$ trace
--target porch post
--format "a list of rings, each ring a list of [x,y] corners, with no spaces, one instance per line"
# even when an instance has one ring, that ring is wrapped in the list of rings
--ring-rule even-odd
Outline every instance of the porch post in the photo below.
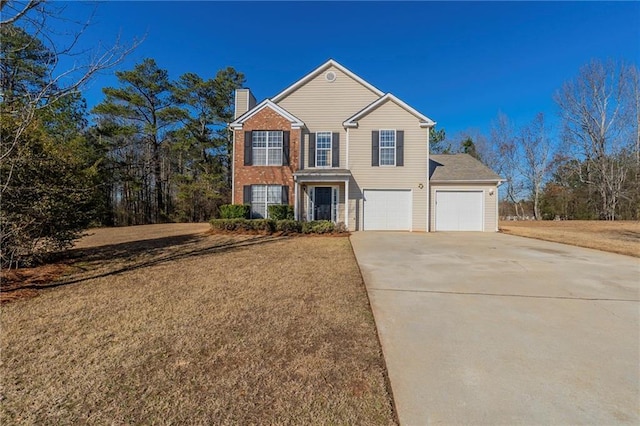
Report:
[[[345,226],[348,231],[349,227],[348,221],[349,211],[349,179],[345,179],[345,209],[344,207],[345,214],[344,212],[345,218],[344,219]]]
[[[299,184],[298,184],[297,180],[294,180],[294,216],[295,220],[300,220],[299,217],[299,193],[298,188]]]

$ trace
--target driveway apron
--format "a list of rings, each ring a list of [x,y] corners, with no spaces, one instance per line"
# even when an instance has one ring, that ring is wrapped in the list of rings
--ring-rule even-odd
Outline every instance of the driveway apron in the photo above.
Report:
[[[366,284],[381,342],[400,423],[404,425],[450,424],[640,424],[640,261],[636,258],[593,250],[496,233],[441,233],[357,232],[350,238]]]

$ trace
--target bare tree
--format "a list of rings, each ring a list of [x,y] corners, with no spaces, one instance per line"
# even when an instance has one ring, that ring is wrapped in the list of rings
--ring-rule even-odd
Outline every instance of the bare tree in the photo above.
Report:
[[[631,70],[631,94],[634,112],[633,123],[635,130],[634,134],[635,138],[635,150],[634,154],[635,160],[635,191],[629,197],[636,206],[636,218],[640,218],[640,73],[635,65]]]
[[[46,161],[39,157],[37,171],[47,171],[37,180],[34,171],[33,151],[36,144],[44,142],[47,117],[63,106],[80,99],[80,90],[96,73],[119,64],[140,42],[135,41],[129,46],[122,46],[118,40],[110,47],[98,46],[92,49],[83,49],[78,41],[89,27],[90,19],[85,22],[75,22],[65,18],[64,4],[34,0],[16,1],[0,0],[0,208],[0,262],[2,266],[16,264],[18,260],[67,246],[86,224],[85,195],[89,190],[74,180],[77,176],[68,174],[71,170],[80,172],[54,155],[59,146],[47,153]],[[54,191],[62,186],[65,190],[63,196],[50,196],[59,204],[46,204],[48,197],[44,196],[35,197],[47,205],[42,206],[34,202],[32,211],[20,203],[30,198],[24,192],[43,195],[45,189]],[[56,217],[54,211],[65,203],[77,208],[64,217]],[[73,124],[79,126],[80,120]]]
[[[534,216],[536,220],[541,220],[540,205],[540,198],[543,190],[543,186],[553,163],[554,153],[553,145],[542,113],[538,113],[531,123],[521,128],[517,139],[517,143],[514,148],[520,160],[516,163],[519,170],[524,188],[528,191],[533,204]]]
[[[637,114],[631,113],[637,104],[630,94],[629,86],[637,75],[637,70],[622,63],[593,61],[581,68],[577,77],[567,83],[555,94],[555,100],[559,107],[564,129],[564,139],[570,149],[575,151],[575,156],[586,164],[586,174],[579,170],[581,180],[593,188],[599,194],[601,202],[600,216],[609,220],[615,220],[617,205],[621,196],[628,170],[623,153],[633,147],[633,118],[637,119]]]
[[[516,132],[513,124],[505,114],[499,113],[497,117],[491,124],[490,131],[491,147],[490,156],[493,162],[492,167],[506,180],[505,185],[505,198],[511,202],[515,209],[516,216],[523,217],[523,210],[520,204],[522,189],[521,179],[520,175],[519,158],[516,140]]]
[[[79,49],[78,42],[90,24],[90,19],[83,23],[72,22],[63,18],[64,7],[53,5],[42,0],[17,1],[7,0],[0,0],[0,30],[4,39],[20,34],[15,40],[22,40],[22,44],[9,45],[3,41],[0,53],[2,68],[2,90],[0,94],[2,121],[11,123],[0,142],[0,161],[5,161],[20,144],[21,137],[32,124],[38,111],[64,97],[77,93],[95,74],[118,64],[134,49],[140,44],[142,40],[134,40],[129,46],[120,44],[119,36],[111,47],[99,46],[92,52]],[[33,48],[36,43],[41,52],[47,52],[37,59],[41,65],[41,73],[38,77],[39,83],[15,87],[12,80],[21,67],[28,66],[26,62],[11,62],[10,57]],[[66,44],[61,46],[59,36],[50,24],[51,20],[65,20],[65,28],[76,28],[70,34],[66,34]],[[13,168],[0,181],[0,193],[4,192],[11,179]],[[71,62],[75,65],[61,69],[62,62]]]

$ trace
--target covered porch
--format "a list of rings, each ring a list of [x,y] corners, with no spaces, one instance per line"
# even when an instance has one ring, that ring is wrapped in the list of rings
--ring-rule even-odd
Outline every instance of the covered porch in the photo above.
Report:
[[[349,227],[348,218],[348,205],[349,183],[351,176],[350,170],[326,168],[328,169],[307,169],[294,172],[294,209],[296,219],[305,221],[320,220],[330,220],[336,223],[343,222],[347,228]]]

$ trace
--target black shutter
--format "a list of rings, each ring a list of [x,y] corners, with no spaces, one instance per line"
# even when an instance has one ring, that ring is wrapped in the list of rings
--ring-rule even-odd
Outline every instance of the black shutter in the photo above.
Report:
[[[281,189],[282,187],[281,203],[285,205],[288,205],[289,203],[289,187],[287,186],[282,186]]]
[[[312,168],[315,167],[315,156],[316,140],[315,133],[309,133],[308,160],[308,167]]]
[[[404,164],[404,131],[396,131],[396,166],[403,166]]]
[[[372,166],[379,166],[379,131],[372,131]]]
[[[332,138],[332,167],[339,167],[340,150],[339,133],[333,133]]]
[[[284,166],[289,165],[290,161],[289,157],[290,151],[290,132],[288,131],[284,131],[283,134],[283,164]]]
[[[251,185],[245,185],[243,188],[243,204],[251,204],[251,198],[252,192]]]
[[[244,134],[244,166],[248,166],[252,165],[252,132],[250,131],[245,131]]]

